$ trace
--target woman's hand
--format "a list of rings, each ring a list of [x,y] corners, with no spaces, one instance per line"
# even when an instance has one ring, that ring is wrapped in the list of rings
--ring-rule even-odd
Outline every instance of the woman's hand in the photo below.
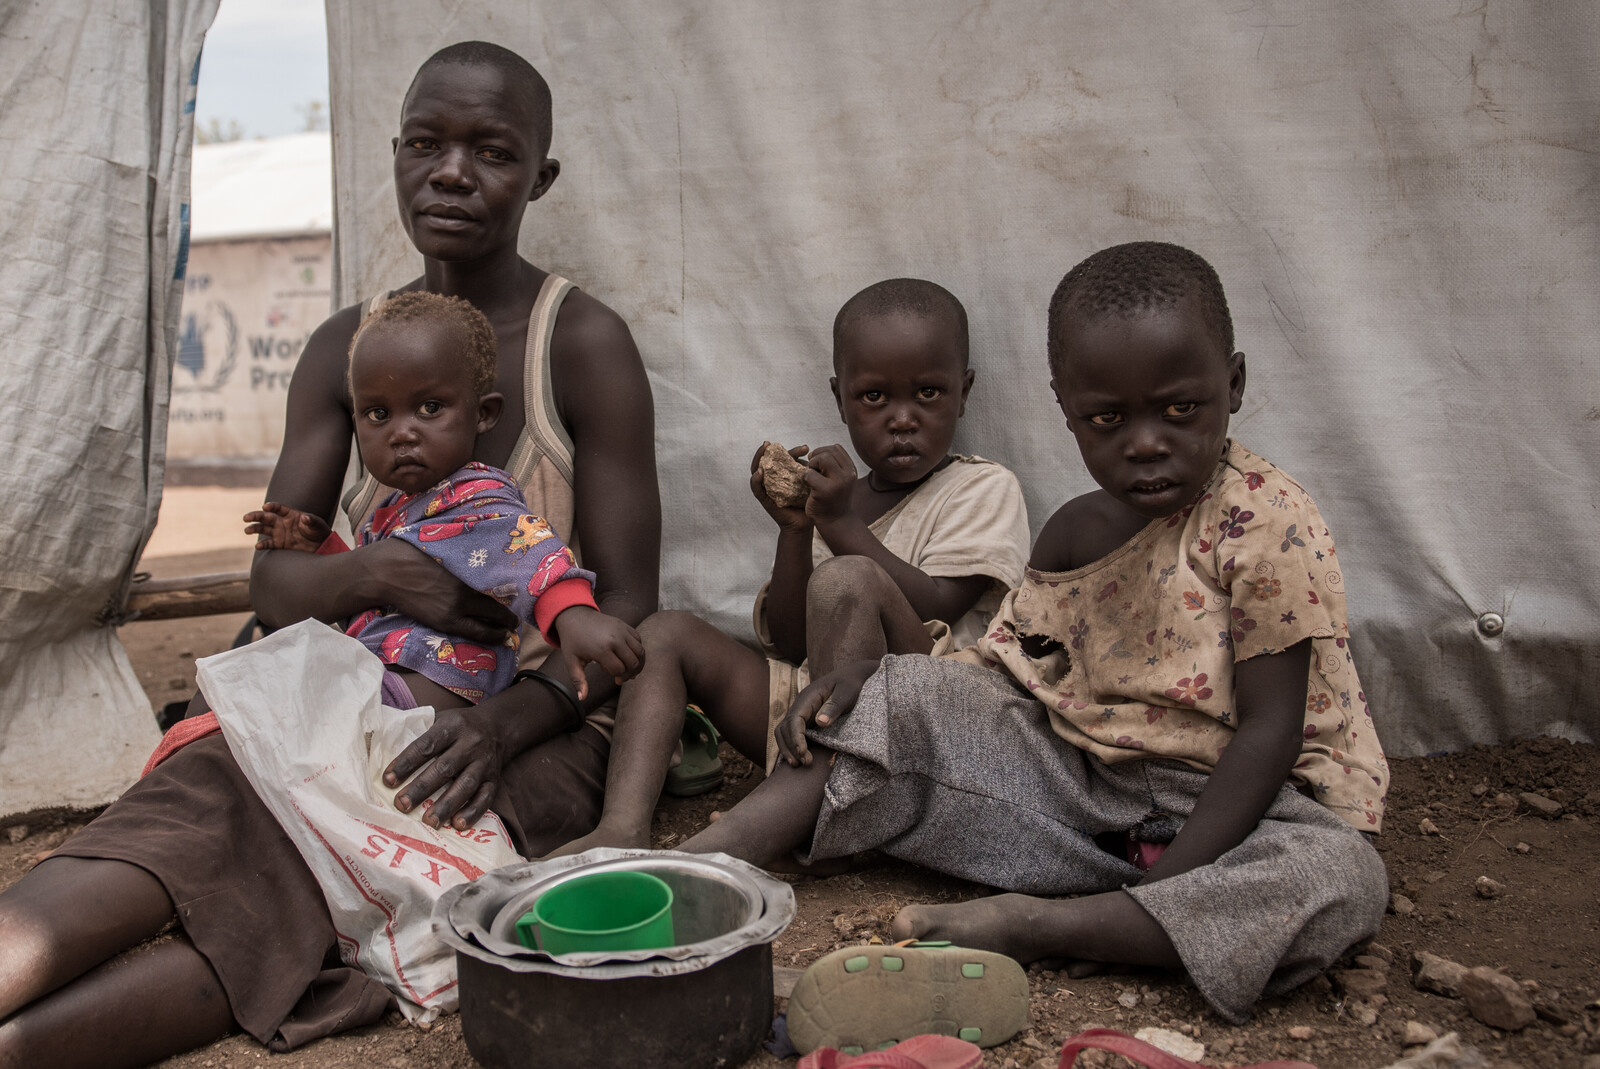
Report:
[[[384,782],[391,787],[407,784],[395,797],[395,807],[407,813],[420,804],[427,806],[422,821],[433,828],[448,823],[459,831],[471,827],[487,810],[495,794],[506,752],[483,705],[438,711],[434,724],[395,757],[384,771]],[[443,792],[430,804],[427,799],[443,787]]]
[[[382,539],[353,552],[362,556],[367,573],[365,585],[372,589],[368,604],[389,606],[435,631],[456,635],[481,644],[493,645],[503,641],[519,624],[515,614],[492,598],[469,587],[420,550],[399,538]]]
[[[813,720],[821,727],[826,727],[846,715],[853,709],[863,685],[878,670],[879,662],[875,660],[862,660],[845,665],[813,682],[800,692],[788,713],[775,730],[775,736],[781,756],[791,766],[808,766],[813,762],[805,736],[806,729]]]

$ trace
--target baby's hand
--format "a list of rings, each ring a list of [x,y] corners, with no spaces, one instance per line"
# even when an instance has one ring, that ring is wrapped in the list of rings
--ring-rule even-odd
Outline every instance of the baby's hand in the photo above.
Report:
[[[782,506],[776,503],[766,489],[764,475],[759,465],[766,446],[764,442],[752,458],[750,487],[755,497],[779,526],[784,529],[803,531],[809,528],[811,521],[807,515],[804,505],[793,507]],[[809,447],[802,445],[788,449],[789,454],[797,460],[805,458]]]
[[[641,638],[636,630],[621,620],[586,605],[576,605],[562,611],[556,618],[554,629],[571,676],[571,680],[580,701],[587,697],[588,688],[585,669],[589,663],[598,662],[618,685],[638,674],[644,665],[645,652]]]
[[[245,533],[257,535],[256,550],[283,549],[314,553],[327,538],[331,529],[320,517],[271,501],[264,503],[262,510],[246,513],[243,518],[246,523]]]

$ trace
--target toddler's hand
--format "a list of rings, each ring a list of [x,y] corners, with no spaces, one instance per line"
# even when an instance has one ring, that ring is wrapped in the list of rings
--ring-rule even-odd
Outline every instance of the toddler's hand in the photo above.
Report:
[[[556,618],[554,629],[571,676],[571,681],[580,701],[587,697],[588,689],[585,669],[589,663],[598,662],[619,686],[639,673],[645,663],[645,652],[642,640],[636,630],[621,620],[586,605],[577,605],[563,610]]]
[[[790,530],[803,531],[812,524],[804,507],[786,507],[778,505],[766,491],[764,480],[759,464],[765,445],[754,453],[751,464],[751,490],[763,507],[780,527]],[[788,449],[789,454],[797,460],[804,459],[809,447],[802,445]]]
[[[846,517],[853,513],[852,501],[857,475],[854,463],[842,445],[835,444],[814,450],[808,458],[812,469],[804,478],[812,490],[804,510],[813,522],[820,524]]]
[[[845,665],[813,682],[798,694],[788,713],[774,731],[781,756],[791,766],[809,766],[813,760],[804,735],[813,718],[819,726],[826,727],[853,710],[863,685],[878,669],[879,661],[863,660]]]
[[[284,549],[305,552],[315,552],[327,538],[331,530],[328,524],[319,517],[270,501],[264,504],[262,510],[246,513],[243,518],[246,523],[245,533],[257,535],[256,550]]]

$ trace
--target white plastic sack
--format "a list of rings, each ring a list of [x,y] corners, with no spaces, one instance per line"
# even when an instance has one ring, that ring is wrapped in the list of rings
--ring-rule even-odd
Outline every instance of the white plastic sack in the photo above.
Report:
[[[304,621],[248,646],[198,661],[198,683],[216,711],[226,741],[255,790],[297,847],[321,885],[338,937],[341,957],[386,984],[410,1019],[428,1019],[457,1007],[454,953],[432,935],[430,921],[433,903],[446,888],[474,879],[483,872],[520,861],[498,816],[488,813],[466,832],[431,828],[420,821],[421,807],[406,815],[395,809],[381,773],[393,756],[431,725],[435,713],[429,706],[402,712],[380,704],[383,664],[357,641],[315,621]]]

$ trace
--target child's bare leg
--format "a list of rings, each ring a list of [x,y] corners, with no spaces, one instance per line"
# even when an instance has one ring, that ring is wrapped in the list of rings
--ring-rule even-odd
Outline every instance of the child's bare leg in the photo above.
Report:
[[[865,556],[832,557],[816,567],[807,586],[807,653],[811,677],[816,679],[842,665],[860,660],[876,660],[887,654],[929,653],[933,643],[920,617],[883,567]]]
[[[1071,899],[1045,899],[1019,894],[1008,894],[948,905],[915,905],[902,908],[891,923],[892,937],[945,940],[971,948],[998,951],[1025,963],[1044,958],[1064,958],[1171,968],[1181,967],[1181,961],[1164,929],[1131,897],[1121,890]]]
[[[681,849],[690,852],[722,852],[765,868],[787,857],[810,841],[820,810],[833,752],[813,743],[810,748],[812,763],[808,766],[791,766],[781,761],[764,781],[714,823],[685,842]]]
[[[45,861],[0,896],[0,1068],[27,1065],[139,1065],[208,1042],[235,1027],[230,1009],[209,963],[183,938],[125,954],[161,930],[173,916],[173,906],[160,882],[141,868],[118,861],[58,858]]]
[[[552,852],[552,856],[565,855],[600,846],[649,847],[650,820],[662,788],[671,754],[682,732],[684,707],[691,693],[721,733],[739,750],[758,764],[765,762],[768,715],[768,668],[766,659],[690,613],[669,611],[652,615],[638,627],[646,647],[646,663],[639,675],[622,686],[609,760],[604,808],[596,830]]]

